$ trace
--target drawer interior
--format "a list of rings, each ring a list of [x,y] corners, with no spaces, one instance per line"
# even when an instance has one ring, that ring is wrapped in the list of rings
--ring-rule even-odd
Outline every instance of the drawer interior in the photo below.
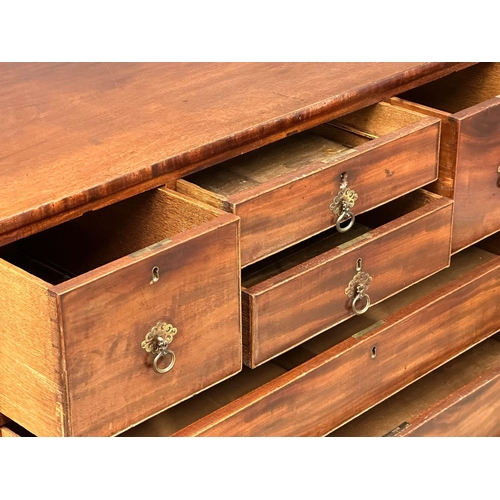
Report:
[[[0,428],[0,437],[6,437],[4,436],[14,437],[12,436],[21,437],[35,437],[34,435],[16,423],[14,422],[10,422],[4,427]]]
[[[417,190],[366,213],[357,216],[353,226],[347,233],[340,233],[334,228],[330,229],[281,252],[242,269],[242,288],[247,289],[288,270],[305,263],[334,248],[351,245],[368,232],[384,225],[391,221],[399,218],[429,203],[435,199],[435,195],[423,190]]]
[[[351,318],[343,323],[324,332],[316,337],[270,361],[254,369],[244,367],[239,374],[196,396],[126,431],[123,436],[167,436],[208,415],[217,409],[255,390],[256,396],[266,389],[262,385],[275,379],[329,349],[352,337],[359,337],[378,327],[388,316],[417,300],[431,293],[453,280],[457,279],[483,264],[495,258],[500,252],[500,247],[495,254],[478,247],[470,247],[452,258],[452,263],[450,267],[407,289],[368,310],[364,315]]]
[[[345,155],[365,143],[419,121],[423,118],[423,115],[383,103],[379,103],[301,133],[296,134],[236,158],[221,163],[185,177],[185,181],[198,186],[210,192],[226,198],[251,188],[265,184],[286,175],[295,173],[308,166],[313,165],[319,166],[328,164]],[[189,191],[185,183],[181,184]],[[207,198],[207,202],[216,202]]]
[[[455,113],[500,95],[500,63],[480,63],[470,67],[404,93],[398,97],[448,113]]]
[[[335,437],[366,437],[385,436],[405,422],[409,422],[417,416],[484,373],[500,366],[500,342],[494,337],[482,342],[473,348],[427,375],[332,433],[328,436]]]
[[[149,246],[166,241],[186,231],[216,217],[218,213],[213,208],[203,206],[194,201],[166,189],[156,189],[95,211],[89,212],[78,218],[8,245],[0,249],[0,258],[5,260],[53,285],[58,284]]]

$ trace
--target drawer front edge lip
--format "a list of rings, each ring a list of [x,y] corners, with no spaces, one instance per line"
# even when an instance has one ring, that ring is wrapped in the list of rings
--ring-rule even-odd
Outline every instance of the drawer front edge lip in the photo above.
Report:
[[[246,294],[256,297],[260,295],[280,286],[284,283],[300,277],[315,269],[324,265],[324,262],[345,254],[355,252],[367,242],[382,238],[387,234],[403,226],[400,220],[404,218],[409,219],[404,225],[414,222],[448,207],[454,204],[452,200],[432,194],[435,199],[431,202],[411,212],[390,221],[386,224],[372,230],[357,238],[358,241],[346,248],[336,247],[321,254],[307,261],[259,283],[249,288],[241,288]],[[306,266],[306,268],[297,272],[297,268]]]
[[[200,435],[215,427],[226,419],[231,417],[248,408],[278,391],[292,384],[356,347],[373,341],[378,335],[404,321],[418,314],[429,306],[441,300],[445,300],[448,296],[467,286],[472,285],[477,281],[500,268],[500,256],[489,262],[485,263],[461,277],[448,283],[431,293],[404,307],[387,318],[385,324],[381,325],[359,338],[350,337],[341,343],[330,348],[301,365],[294,368],[272,381],[230,403],[197,422],[192,424],[177,432],[173,436],[190,436]],[[261,388],[266,388],[266,392],[262,391],[255,395]],[[325,435],[331,432],[335,429],[329,429]],[[467,349],[475,345],[479,341],[467,347]]]
[[[166,244],[160,246],[156,243],[137,252],[133,252],[137,255],[130,254],[103,265],[57,285],[50,285],[50,288],[56,293],[61,295],[83,286],[90,282],[112,273],[116,270],[126,268],[141,260],[152,257],[178,245],[185,243],[185,241],[197,238],[207,232],[215,230],[228,225],[237,224],[239,234],[240,221],[238,217],[233,214],[222,212],[222,214],[215,219],[205,222],[182,233],[172,236]],[[150,251],[146,250],[150,247]]]
[[[56,302],[57,314],[59,319],[58,324],[59,342],[61,355],[59,360],[61,377],[61,409],[60,407],[61,428],[64,436],[72,436],[72,420],[71,415],[72,411],[69,390],[69,381],[67,365],[67,356],[66,343],[64,331],[64,317],[62,310],[61,296],[59,294],[49,291],[50,294],[54,296]]]

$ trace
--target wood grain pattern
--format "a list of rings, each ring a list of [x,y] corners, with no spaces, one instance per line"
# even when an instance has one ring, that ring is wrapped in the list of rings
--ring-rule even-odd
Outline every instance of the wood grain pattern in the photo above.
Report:
[[[335,246],[324,252],[274,276],[264,275],[263,281],[248,287],[244,273],[242,295],[248,297],[243,300],[244,329],[243,333],[244,361],[248,366],[255,367],[353,315],[350,303],[345,294],[345,289],[356,273],[356,260],[362,258],[364,271],[369,273],[373,278],[368,292],[373,305],[418,281],[448,266],[451,235],[451,220],[452,206],[450,201],[420,190],[379,209],[389,219],[384,222],[381,215],[366,214],[373,230],[339,246]],[[420,258],[421,252],[426,252],[426,260]]]
[[[174,434],[180,436],[202,435],[211,436],[312,436],[325,435],[459,354],[492,335],[500,329],[500,304],[496,297],[500,290],[500,258],[491,256],[487,259],[480,252],[475,268],[407,305],[397,310],[356,335],[346,336],[344,340],[287,373]],[[413,293],[414,288],[429,286],[426,280],[396,296]],[[377,346],[377,356],[372,358],[372,348]],[[348,322],[330,330],[343,329]],[[450,269],[446,269],[441,273],[446,276]],[[429,279],[439,278],[439,274]],[[476,315],[480,308],[481,316]]]
[[[201,63],[178,64],[118,63],[68,64],[8,64],[0,65],[1,159],[0,236],[1,244],[61,222],[66,217],[131,196],[130,189],[139,186],[141,190],[158,186],[207,165],[216,163],[386,98],[470,65],[466,63]]]
[[[4,427],[0,427],[0,437],[19,437],[19,435],[13,431],[8,427],[6,426],[2,426]]]
[[[65,419],[67,411],[67,397],[64,388],[66,373],[58,322],[58,301],[50,285],[5,261],[0,259],[0,308],[0,365],[1,369],[0,384],[0,412],[40,436],[68,434]]]
[[[439,183],[429,188],[443,195],[453,197],[455,201],[452,252],[455,253],[500,229],[500,189],[498,184],[500,161],[500,63],[483,63],[463,71],[403,94],[405,100],[415,100],[416,104],[399,101],[404,107],[426,113],[431,116],[441,115],[443,134],[441,144]],[[437,108],[434,112],[430,107]]]
[[[437,178],[437,161],[439,133],[439,120],[428,118],[382,103],[341,119],[340,125],[351,124],[350,129],[371,134],[373,139],[350,150],[338,142],[334,121],[326,132],[325,126],[283,140],[265,148],[202,171],[177,182],[177,190],[224,209],[241,217],[241,238],[242,266],[248,265],[335,225],[337,217],[332,214],[329,207],[340,188],[342,172],[347,172],[349,186],[357,192],[358,196],[353,212],[357,215],[429,183]],[[383,117],[385,126],[378,124]],[[328,140],[321,134],[330,135]]]
[[[414,420],[411,424],[411,428],[407,428],[399,434],[400,437],[417,436],[484,437],[500,437],[500,367],[491,372],[485,374],[450,396],[436,406]]]
[[[476,436],[492,436],[500,434],[500,343],[492,338],[484,341],[463,354],[442,366],[334,432],[332,436],[427,436],[455,437]]]
[[[60,290],[66,356],[71,362],[68,367],[68,390],[71,409],[72,435],[112,435],[238,372],[241,368],[241,350],[238,247],[237,242],[237,221],[227,213],[228,218],[185,233],[179,241],[173,240],[163,248],[132,257],[127,265],[120,263],[105,272],[92,273],[73,280],[66,290]],[[172,324],[179,330],[171,347],[177,357],[175,367],[165,375],[157,375],[151,367],[152,359],[140,348],[146,334],[160,319]],[[151,268],[160,267],[160,281],[151,285]]]
[[[69,275],[53,286],[3,260],[0,275],[5,288],[14,290],[0,299],[2,323],[11,325],[10,329],[3,329],[1,365],[7,376],[2,378],[2,412],[37,435],[111,435],[241,370],[241,338],[238,221],[236,217],[200,204],[168,189],[140,195],[139,200],[128,200],[85,218],[95,233],[89,237],[81,221],[71,221],[71,232],[62,227],[54,228],[58,236],[38,234],[31,241],[37,259],[45,258]],[[152,358],[140,348],[146,334],[161,319],[179,328],[172,347],[178,358],[172,371],[162,376],[152,371]],[[160,270],[160,281],[152,283],[152,269],[157,265]],[[32,330],[40,337],[38,344],[25,334]],[[15,242],[17,249],[29,248],[30,242]],[[66,397],[63,407],[57,398]],[[30,402],[30,412],[26,412],[26,401]],[[64,373],[58,373],[59,365],[64,366]]]

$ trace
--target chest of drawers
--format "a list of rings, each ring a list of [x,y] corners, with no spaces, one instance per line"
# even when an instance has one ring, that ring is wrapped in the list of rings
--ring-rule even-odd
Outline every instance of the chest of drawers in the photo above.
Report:
[[[0,207],[0,281],[5,292],[0,299],[0,412],[35,435],[118,435],[188,435],[325,435],[500,330],[499,271],[500,245],[494,224],[480,222],[484,230],[465,244],[456,241],[463,227],[463,204],[473,196],[457,194],[483,158],[476,146],[477,164],[459,150],[454,169],[447,162],[447,151],[475,140],[452,141],[448,116],[419,103],[420,88],[496,72],[496,66],[459,63],[333,63],[329,64],[111,64],[114,84],[109,86],[109,71],[100,65],[3,65],[1,79],[6,92],[0,103],[8,111],[4,142],[6,154],[1,164],[3,198]],[[470,130],[485,128],[486,144],[495,144],[497,117],[485,111]],[[496,213],[498,193],[491,187],[483,211]],[[485,155],[488,165],[495,163],[495,147]],[[491,99],[489,87],[478,99]],[[497,109],[490,100],[481,109]]]

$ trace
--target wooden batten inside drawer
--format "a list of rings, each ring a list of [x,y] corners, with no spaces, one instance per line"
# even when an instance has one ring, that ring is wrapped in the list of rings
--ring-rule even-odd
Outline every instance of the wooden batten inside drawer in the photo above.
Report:
[[[500,342],[493,337],[482,342],[475,347],[446,364],[332,433],[331,437],[346,436],[352,437],[359,436],[369,437],[382,436],[500,436]]]
[[[371,308],[365,315],[352,318],[253,370],[247,368],[231,379],[129,430],[127,436],[209,435],[216,436],[273,436],[325,435],[459,354],[500,330],[500,305],[494,294],[500,291],[500,247],[498,239],[489,243],[497,249],[495,254],[478,247],[471,247],[453,258],[451,266]],[[474,316],[481,309],[482,320],[479,326]]]
[[[341,174],[346,173],[348,185],[359,195],[352,213],[359,214],[420,187],[436,179],[439,121],[386,103],[379,103],[307,131],[291,136],[259,149],[178,180],[176,190],[241,217],[241,247],[243,267],[281,250],[335,225],[337,218],[329,207],[340,189]]]
[[[354,315],[351,299],[346,296],[346,289],[356,273],[359,261],[363,271],[372,277],[368,294],[373,305],[445,267],[449,264],[449,248],[451,236],[451,202],[427,191],[418,190],[358,217],[353,228],[348,233],[338,233],[334,228],[242,270],[243,333],[244,361],[247,366],[255,367]],[[422,252],[426,253],[427,259],[421,259]]]
[[[428,187],[436,193],[455,199],[452,249],[454,253],[500,230],[500,63],[481,63],[407,92],[390,101],[394,104],[441,119],[441,142],[438,181]]]
[[[0,365],[8,368],[0,383],[0,411],[37,435],[111,435],[241,370],[238,221],[236,217],[166,189],[156,189],[83,216],[6,246],[0,249],[0,285],[5,292],[0,297],[1,344]],[[151,357],[140,346],[146,335],[158,322],[171,323],[178,331],[171,346],[177,357],[174,368],[162,377],[153,371]],[[227,355],[218,368],[198,344],[214,341]],[[205,326],[198,328],[194,310],[207,316]],[[156,397],[156,390],[163,391],[169,386],[169,397]],[[195,381],[195,366],[200,369],[199,379]]]

